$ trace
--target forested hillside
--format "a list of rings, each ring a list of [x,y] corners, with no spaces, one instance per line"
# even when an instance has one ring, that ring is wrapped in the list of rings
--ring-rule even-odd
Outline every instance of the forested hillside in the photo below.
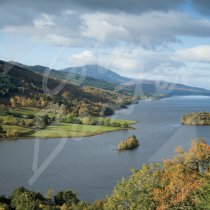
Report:
[[[121,94],[133,96],[134,95],[137,97],[150,96],[157,97],[161,96],[188,95],[210,95],[210,91],[206,90],[202,88],[192,87],[186,85],[157,80],[137,79],[127,78],[120,75],[106,68],[102,67],[98,65],[88,65],[76,67],[72,67],[60,70],[50,69],[46,67],[37,65],[35,66],[28,66],[18,63],[14,63],[17,65],[24,68],[29,69],[44,75],[49,73],[50,77],[64,80],[80,86],[89,86],[107,90],[114,91]]]
[[[113,96],[109,93],[110,98],[100,95],[100,90],[98,90],[98,94],[91,93],[84,90],[84,88],[73,84],[69,81],[63,80],[56,78],[51,75],[44,75],[33,71],[15,64],[2,61],[0,61],[0,70],[1,92],[0,91],[1,97],[9,98],[14,95],[23,95],[26,97],[32,97],[43,94],[46,96],[54,97],[56,98],[61,97],[63,93],[68,92],[68,94],[71,99],[82,100],[91,100],[91,102],[115,102],[113,103],[119,102],[113,99],[117,97],[115,92]],[[122,95],[118,94],[119,98],[123,99],[127,98]]]
[[[105,117],[113,114],[115,109],[123,108],[137,100],[136,98],[120,94],[116,92],[87,86],[81,86],[73,84],[69,81],[58,79],[45,74],[41,74],[27,68],[22,65],[0,61],[0,79],[1,83],[0,100],[0,138],[14,138],[27,136],[32,137],[46,138],[51,137],[77,137],[94,135],[106,132],[129,128],[122,123],[116,122],[108,122],[104,120],[99,120],[95,117]],[[57,130],[62,131],[58,134]],[[130,122],[126,122],[128,126]]]

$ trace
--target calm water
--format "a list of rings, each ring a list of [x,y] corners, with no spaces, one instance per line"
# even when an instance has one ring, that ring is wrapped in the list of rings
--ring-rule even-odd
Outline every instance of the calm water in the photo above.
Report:
[[[174,97],[155,101],[142,101],[137,105],[133,105],[128,108],[117,112],[114,118],[131,119],[138,121],[134,126],[136,130],[112,132],[97,136],[80,139],[62,139],[28,140],[4,141],[0,141],[0,193],[9,194],[15,187],[22,186],[44,193],[50,188],[56,191],[61,190],[72,189],[77,192],[80,199],[91,201],[102,198],[106,195],[112,192],[113,187],[123,176],[128,177],[130,173],[130,168],[140,168],[142,163],[153,161],[159,161],[163,158],[171,157],[175,148],[180,144],[186,149],[190,146],[192,137],[205,137],[208,143],[210,143],[210,130],[208,126],[194,127],[180,126],[180,117],[185,113],[195,111],[210,111],[210,97]],[[116,145],[122,140],[132,134],[136,135],[140,141],[140,147],[135,150],[131,151],[120,152],[116,151]],[[33,166],[37,166],[39,169],[38,173],[34,173]]]

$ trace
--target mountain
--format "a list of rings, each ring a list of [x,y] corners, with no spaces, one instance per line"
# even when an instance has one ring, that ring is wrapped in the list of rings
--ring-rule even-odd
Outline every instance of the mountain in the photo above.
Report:
[[[210,95],[210,91],[202,88],[187,86],[187,85],[172,83],[164,81],[154,81],[146,80],[142,79],[144,80],[135,80],[130,82],[134,84],[128,85],[129,89],[134,89],[132,90],[136,93],[139,93],[147,95],[155,95],[153,94],[160,95],[165,95],[169,96],[180,95]]]
[[[73,73],[66,71],[50,69],[48,67],[40,66],[41,65],[30,66],[24,65],[20,63],[14,62],[10,62],[11,64],[16,65],[25,69],[31,70],[35,72],[40,74],[45,75],[49,73],[49,77],[67,81],[79,86],[89,86],[106,90],[113,91],[126,95],[132,95],[133,93],[132,87],[131,90],[127,86],[114,83],[108,82],[102,79],[96,79],[90,76]],[[113,72],[118,78],[124,78],[117,74],[116,74]]]
[[[137,95],[151,95],[155,94],[160,95],[160,94],[172,96],[170,95],[210,95],[210,91],[202,88],[193,87],[181,84],[172,83],[164,81],[162,81],[144,80],[146,79],[138,80],[124,77],[108,69],[95,64],[96,65],[88,65],[77,67],[72,67],[60,70],[60,74],[67,72],[72,74],[79,75],[83,78],[88,78],[90,79],[88,85],[92,86],[92,84],[96,84],[92,81],[90,81],[91,77],[98,80],[101,84],[97,83],[97,87],[103,88],[101,80],[102,80],[106,83],[106,87],[112,87],[112,90],[118,91],[119,93],[123,93],[132,95],[136,94]],[[88,80],[84,79],[84,83]]]
[[[0,101],[5,103],[9,103],[9,98],[16,95],[21,95],[27,97],[34,97],[42,95],[51,96],[59,98],[66,92],[68,92],[70,96],[71,100],[86,101],[108,103],[115,103],[118,97],[123,98],[125,96],[121,96],[114,92],[106,92],[102,90],[98,89],[96,95],[96,91],[91,89],[85,89],[68,81],[61,80],[54,77],[50,77],[43,75],[45,67],[38,66],[32,67],[13,62],[0,61]]]
[[[70,73],[77,74],[84,76],[88,76],[93,78],[106,81],[106,82],[118,84],[124,83],[130,81],[131,79],[124,77],[108,69],[103,67],[96,64],[92,65],[88,65],[76,67],[72,67],[60,70],[62,71]]]
[[[47,67],[37,65],[35,66],[29,66],[18,63],[11,63],[14,64],[25,69],[31,70],[34,72],[44,75],[48,72],[50,77],[55,79],[64,80],[78,86],[89,86],[107,90],[114,91],[121,94],[128,95],[133,95],[137,96],[146,95],[166,95],[170,96],[177,95],[210,95],[210,91],[202,88],[193,87],[181,84],[172,83],[164,81],[158,81],[142,79],[142,80],[133,79],[124,77],[106,68],[102,67],[98,65],[88,65],[77,67],[72,67],[60,70],[50,69]]]

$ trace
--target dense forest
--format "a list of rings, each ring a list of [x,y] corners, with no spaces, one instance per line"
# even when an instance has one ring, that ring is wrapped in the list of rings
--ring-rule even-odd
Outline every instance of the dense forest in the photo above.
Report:
[[[0,195],[0,209],[5,210],[10,210],[14,209],[19,210],[60,210],[132,210],[165,210],[178,209],[205,210],[210,209],[210,146],[202,139],[193,140],[191,148],[185,153],[181,147],[177,147],[176,154],[173,159],[165,160],[161,163],[153,163],[148,165],[144,164],[140,170],[133,170],[132,175],[127,179],[123,178],[121,182],[116,185],[112,194],[108,196],[103,200],[97,200],[92,204],[85,202],[79,200],[75,193],[70,190],[56,193],[52,190],[49,190],[45,196],[39,193],[28,190],[23,187],[18,188],[9,196]]]

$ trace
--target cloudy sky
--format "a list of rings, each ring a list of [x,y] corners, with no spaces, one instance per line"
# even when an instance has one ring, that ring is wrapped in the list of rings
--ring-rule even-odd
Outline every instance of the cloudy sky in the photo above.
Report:
[[[163,80],[182,83],[190,85],[202,87],[210,89],[210,1],[206,0],[122,0],[118,1],[108,0],[62,0],[58,1],[50,0],[18,0],[14,1],[10,0],[0,0],[0,60],[15,61],[30,65],[43,65],[51,68],[60,69],[71,66],[78,66],[88,64],[97,64],[109,68],[122,75],[135,78],[141,78]]]

